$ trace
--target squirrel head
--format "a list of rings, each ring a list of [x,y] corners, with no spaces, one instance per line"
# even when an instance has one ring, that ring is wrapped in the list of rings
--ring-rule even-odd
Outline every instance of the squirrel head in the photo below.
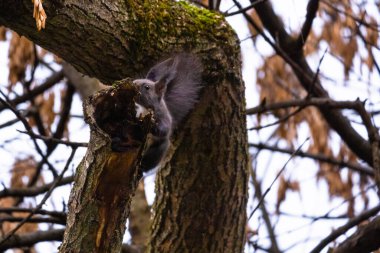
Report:
[[[160,104],[165,94],[167,85],[164,79],[162,79],[156,82],[154,82],[148,79],[138,79],[133,81],[133,82],[136,86],[140,94],[136,102],[144,107],[154,109],[155,106]]]

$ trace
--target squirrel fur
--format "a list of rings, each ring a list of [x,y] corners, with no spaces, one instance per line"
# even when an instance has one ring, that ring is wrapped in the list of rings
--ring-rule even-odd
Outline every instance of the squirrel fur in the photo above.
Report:
[[[199,59],[194,55],[187,53],[182,53],[159,63],[150,69],[145,79],[137,79],[133,81],[137,88],[140,94],[136,102],[136,107],[143,110],[149,109],[153,111],[155,122],[151,132],[151,137],[148,142],[148,146],[142,157],[141,167],[144,173],[156,167],[165,155],[170,143],[169,139],[173,131],[194,107],[198,99],[201,86],[201,81],[202,67]]]

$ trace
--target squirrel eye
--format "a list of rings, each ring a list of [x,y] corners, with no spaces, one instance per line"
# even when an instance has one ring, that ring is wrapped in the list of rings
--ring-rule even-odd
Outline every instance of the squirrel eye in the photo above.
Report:
[[[144,87],[147,91],[148,89],[149,91],[150,87],[149,85],[145,85]]]

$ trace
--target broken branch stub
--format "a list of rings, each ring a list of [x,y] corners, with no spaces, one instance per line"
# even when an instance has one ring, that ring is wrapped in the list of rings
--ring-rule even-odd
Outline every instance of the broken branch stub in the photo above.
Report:
[[[129,214],[131,200],[142,175],[139,165],[151,121],[149,116],[142,119],[136,118],[134,98],[138,95],[130,79],[126,79],[115,83],[111,88],[102,90],[91,97],[84,103],[85,120],[90,126],[91,133],[89,145],[86,155],[78,167],[75,179],[75,183],[70,196],[68,217],[64,240],[60,248],[60,252],[120,252],[124,233],[126,220]],[[117,146],[117,152],[113,146]]]

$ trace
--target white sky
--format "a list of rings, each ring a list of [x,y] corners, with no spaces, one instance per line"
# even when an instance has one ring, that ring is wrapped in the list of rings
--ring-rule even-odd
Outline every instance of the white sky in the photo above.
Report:
[[[339,215],[345,212],[346,205],[341,205],[342,199],[328,200],[327,188],[324,180],[316,183],[315,178],[317,170],[316,164],[312,160],[304,159],[300,160],[295,159],[288,164],[284,174],[288,177],[299,180],[301,187],[301,193],[290,193],[281,208],[282,212],[319,216],[324,214],[332,208],[340,206],[333,214]],[[309,239],[308,243],[302,243],[292,249],[291,252],[298,253],[308,252],[312,248],[335,227],[345,224],[346,220],[339,220],[332,222],[318,221],[313,226],[309,226],[310,220],[290,217],[283,217],[279,219],[274,218],[277,233],[283,235],[278,237],[280,248],[285,249],[307,236]],[[363,99],[367,98],[376,103],[375,107],[380,109],[379,100],[380,79],[378,75],[372,75],[370,81],[375,85],[363,86],[363,81],[351,82],[349,90],[343,83],[344,79],[342,69],[335,59],[327,54],[321,66],[321,73],[340,81],[338,84],[323,80],[324,86],[333,98],[340,100],[349,99],[353,100],[359,97]],[[253,48],[252,41],[248,39],[241,43],[243,59],[243,76],[246,86],[247,108],[253,107],[258,104],[258,93],[255,83],[255,69],[262,63],[260,57],[255,53],[258,48],[262,55],[268,55],[272,53],[271,49],[261,38],[257,41],[257,49]],[[281,0],[275,1],[275,10],[282,15],[285,23],[289,31],[297,32],[304,21],[307,0]],[[263,193],[290,156],[276,153],[273,157],[271,152],[262,151],[256,162],[256,169],[259,178],[263,180]],[[0,149],[0,179],[7,185],[9,170],[15,157],[19,157],[20,153],[28,156],[34,145],[27,141],[28,137],[23,135],[22,140],[14,141],[5,149]],[[88,129],[81,119],[72,118],[70,122],[70,140],[75,141],[87,141],[89,137]],[[58,187],[43,209],[62,209],[62,200],[67,203],[70,187]],[[0,41],[0,86],[3,91],[8,81],[7,56],[8,44]],[[267,233],[258,211],[250,221],[251,228],[259,230],[259,242],[261,246],[269,246],[265,243]],[[239,16],[227,18],[237,32],[240,39],[242,40],[250,36],[247,26],[241,24],[246,22]],[[16,130],[24,130],[20,123],[0,131],[0,143],[20,136]],[[69,154],[64,146],[59,146],[49,160],[54,161],[60,161],[61,170]],[[259,136],[256,132],[249,132],[249,140],[253,142],[265,141],[275,128],[269,128],[261,131]],[[145,178],[148,202],[152,203],[154,199],[154,174]],[[270,213],[274,213],[277,194],[277,183],[266,197]],[[320,54],[310,58],[309,63],[316,70],[321,55],[327,46],[322,44]],[[82,106],[79,97],[75,96],[72,113],[77,115],[81,114]],[[308,137],[308,130],[304,124],[299,131],[299,145]],[[8,111],[3,111],[0,115],[0,124],[14,118],[13,114]],[[60,243],[56,243],[52,248],[46,244],[39,244],[40,252],[53,251]],[[80,148],[76,154],[75,165],[79,163],[86,149]],[[47,70],[36,72],[36,78],[42,80],[49,74]],[[252,201],[252,188],[248,208],[248,213],[256,206],[257,201]],[[226,10],[233,5],[232,1],[223,1],[222,10]],[[338,149],[340,140],[334,132],[331,137],[336,145],[335,149]],[[49,173],[44,173],[45,181],[50,183],[52,179]],[[248,118],[248,125],[252,126],[256,122],[255,118]],[[362,75],[358,74],[358,77],[367,78],[365,68]],[[357,210],[362,209],[362,204],[357,200]],[[366,130],[356,125],[356,126],[364,135]],[[245,6],[249,5],[249,1],[239,1]],[[313,27],[317,27],[321,22],[317,19]],[[266,123],[273,122],[274,118],[269,117]],[[356,67],[355,72],[360,73],[360,69]],[[39,196],[36,201],[39,202],[43,196]],[[307,150],[307,142],[302,150]],[[378,201],[373,196],[372,201]],[[280,142],[279,146],[286,144]],[[128,241],[129,235],[125,235]],[[355,189],[356,193],[360,189]]]

